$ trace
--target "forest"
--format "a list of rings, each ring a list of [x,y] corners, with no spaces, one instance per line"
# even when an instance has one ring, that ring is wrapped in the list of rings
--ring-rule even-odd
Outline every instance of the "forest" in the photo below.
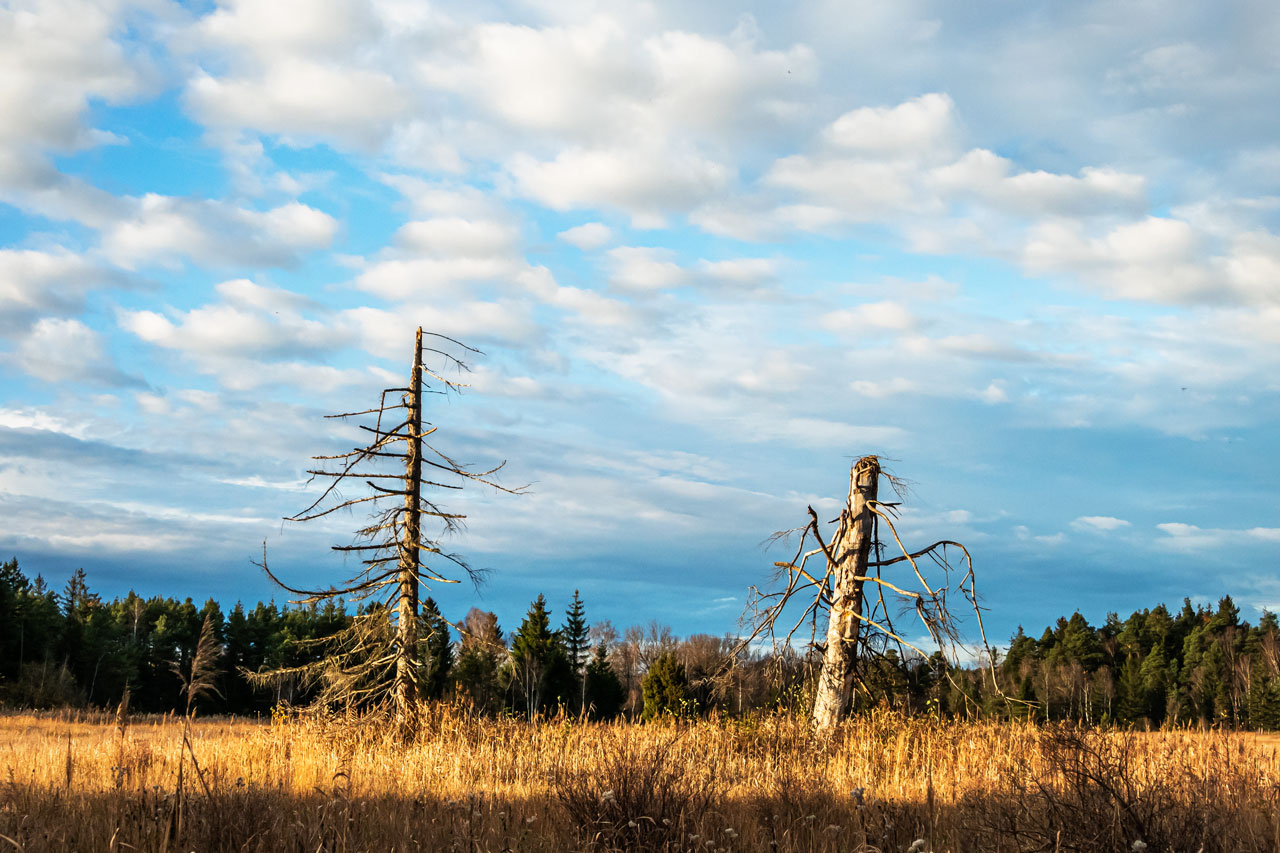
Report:
[[[1280,730],[1280,622],[1269,611],[1251,625],[1228,596],[1212,608],[1185,601],[1176,612],[1161,604],[1121,618],[1112,612],[1096,627],[1076,611],[1035,635],[1019,630],[995,656],[994,668],[949,665],[942,655],[900,657],[892,651],[861,664],[853,711],[883,709],[942,718],[1007,718],[1145,727],[1193,724],[1257,730]],[[306,667],[330,655],[329,641],[359,618],[390,631],[390,613],[374,603],[350,609],[340,600],[302,606],[236,602],[228,611],[212,598],[199,607],[189,598],[127,596],[106,601],[90,590],[85,570],[77,570],[60,592],[27,575],[13,558],[0,565],[0,702],[11,708],[118,707],[125,696],[132,711],[162,713],[180,709],[181,673],[188,669],[207,619],[218,649],[216,688],[197,703],[202,714],[263,715],[278,707],[307,705],[319,692]],[[590,622],[586,604],[574,590],[558,619],[541,594],[511,631],[503,629],[496,614],[475,608],[460,617],[440,613],[431,598],[421,602],[418,683],[423,698],[494,716],[580,716],[590,719],[718,716],[739,717],[762,711],[801,710],[811,697],[820,657],[789,646],[739,648],[738,637],[695,634],[681,638],[657,621],[619,630],[607,621]]]

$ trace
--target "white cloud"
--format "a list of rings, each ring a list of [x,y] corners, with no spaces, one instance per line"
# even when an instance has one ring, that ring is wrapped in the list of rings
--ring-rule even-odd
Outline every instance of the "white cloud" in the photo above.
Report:
[[[185,312],[175,312],[176,322],[153,311],[121,311],[119,318],[121,327],[143,340],[157,346],[203,356],[242,357],[289,353],[322,352],[344,341],[344,333],[323,322],[305,319],[295,314],[268,316],[265,312],[231,304],[211,304]]]
[[[674,261],[675,253],[667,249],[647,247],[618,247],[610,250],[608,254],[611,268],[610,281],[613,286],[624,291],[646,293],[680,286],[688,282],[688,272]]]
[[[601,248],[614,240],[615,236],[613,230],[603,223],[595,222],[589,222],[568,229],[559,233],[558,238],[584,251],[589,251]]]
[[[85,294],[93,288],[118,281],[119,277],[111,272],[101,270],[83,256],[65,249],[49,251],[10,249],[0,249],[0,319],[34,313],[75,313],[82,308]]]
[[[190,199],[148,194],[135,201],[131,216],[105,227],[102,237],[103,252],[117,264],[127,269],[154,263],[174,265],[181,257],[208,266],[260,265],[281,266],[295,263],[303,252],[328,247],[338,229],[338,222],[322,211],[297,202],[292,202],[262,211],[250,210],[219,201]]]
[[[473,301],[456,303],[434,304],[429,302],[405,301],[392,311],[366,307],[350,309],[342,312],[339,319],[344,328],[351,328],[361,347],[374,355],[400,360],[404,358],[405,340],[410,340],[417,326],[473,344],[495,341],[508,345],[523,345],[535,341],[543,332],[533,319],[530,304],[516,299],[498,299],[491,301]]]
[[[279,288],[263,286],[247,279],[236,279],[216,284],[215,290],[225,301],[238,306],[279,313],[281,311],[293,311],[316,306],[314,301],[299,294]]]
[[[106,350],[101,336],[77,319],[45,318],[38,321],[21,340],[16,352],[16,362],[27,374],[50,383],[74,383],[85,382],[113,385],[140,384],[137,379],[127,376],[118,370]]]
[[[387,260],[374,263],[357,277],[355,283],[359,289],[393,300],[422,300],[433,296],[445,303],[465,297],[462,285],[474,282],[495,281],[512,277],[524,267],[517,259],[506,257],[462,257]]]
[[[353,146],[372,148],[382,141],[394,120],[406,110],[406,98],[390,75],[379,71],[337,67],[295,58],[284,58],[272,64],[258,77],[215,77],[203,72],[190,80],[185,98],[190,109],[209,127],[237,129],[242,128],[289,137],[337,139]]]
[[[0,11],[0,111],[0,148],[33,146],[68,151],[114,141],[109,135],[87,127],[82,120],[92,97],[118,104],[146,92],[152,76],[144,60],[128,55],[121,43],[112,38],[122,30],[126,3],[62,1],[8,6]]]
[[[378,36],[379,26],[368,5],[350,0],[278,0],[266,4],[244,0],[228,0],[200,20],[195,32],[199,37],[237,51],[246,51],[259,61],[269,62],[282,53],[319,57],[344,55]]]
[[[855,336],[874,330],[906,331],[918,326],[919,320],[907,306],[897,301],[884,300],[860,305],[854,308],[837,310],[824,313],[819,320],[819,324],[829,331],[845,333]]]
[[[1280,237],[1262,229],[1232,235],[1221,255],[1208,253],[1209,241],[1185,220],[1152,216],[1136,222],[1123,224],[1098,237],[1087,236],[1080,225],[1061,222],[1045,223],[1033,229],[1023,253],[1023,264],[1034,274],[1073,273],[1101,288],[1110,297],[1174,304],[1197,303],[1280,304]]]
[[[596,149],[573,148],[562,151],[551,161],[540,161],[526,154],[515,155],[507,165],[517,192],[559,211],[578,209],[620,209],[630,214],[636,227],[660,227],[671,213],[690,210],[725,188],[733,178],[733,169],[686,148],[674,150],[662,147],[611,147]]]
[[[950,151],[956,134],[955,105],[950,97],[941,93],[929,93],[892,107],[866,107],[853,110],[841,116],[824,131],[824,140],[836,147],[873,153],[886,158],[915,157],[930,159]]]
[[[609,145],[638,136],[657,140],[678,134],[717,141],[734,129],[753,128],[761,134],[795,116],[795,90],[813,80],[816,64],[812,50],[799,44],[785,51],[759,50],[748,30],[740,30],[725,40],[666,26],[653,35],[633,32],[618,18],[597,14],[571,25],[536,27],[507,23],[485,23],[454,39],[453,51],[439,51],[419,64],[420,77],[428,86],[464,95],[482,104],[490,114],[515,127],[553,135],[563,142],[588,146]]]
[[[1273,543],[1280,542],[1280,528],[1258,527],[1243,529],[1213,528],[1203,528],[1196,525],[1178,522],[1156,524],[1157,528],[1170,538],[1157,541],[1157,545],[1174,550],[1199,550],[1209,548],[1219,548],[1249,542]]]
[[[439,217],[433,219],[414,221],[403,226],[397,233],[395,239],[398,244],[411,251],[434,255],[473,257],[510,254],[516,247],[519,235],[516,229],[505,223],[492,220],[467,219],[460,217]]]
[[[771,258],[731,258],[716,261],[702,260],[698,263],[698,271],[707,279],[736,286],[753,285],[757,286],[773,282],[777,278],[779,270],[779,262]]]
[[[1071,526],[1077,529],[1109,532],[1132,526],[1129,521],[1111,516],[1081,516],[1071,522]]]

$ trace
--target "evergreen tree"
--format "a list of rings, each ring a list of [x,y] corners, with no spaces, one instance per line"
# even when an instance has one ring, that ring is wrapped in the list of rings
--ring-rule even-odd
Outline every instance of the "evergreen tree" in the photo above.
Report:
[[[532,717],[569,699],[572,693],[572,679],[566,652],[559,632],[552,632],[544,595],[539,594],[512,639],[510,662],[511,685],[522,708]]]
[[[1154,725],[1159,725],[1164,721],[1169,684],[1168,675],[1169,664],[1164,655],[1163,647],[1158,643],[1152,645],[1151,651],[1142,664],[1140,673],[1142,690],[1143,713]]]
[[[453,653],[448,622],[442,616],[434,600],[429,597],[422,603],[420,614],[421,625],[418,634],[423,647],[423,671],[419,680],[419,692],[423,698],[437,700],[444,698],[454,664]]]
[[[685,668],[672,652],[662,652],[650,667],[642,682],[643,708],[642,716],[645,721],[652,720],[664,715],[685,716],[693,710],[688,695],[688,680]]]
[[[495,614],[472,607],[463,620],[459,655],[453,670],[453,680],[457,694],[474,708],[484,713],[496,711],[500,702],[499,667],[502,659],[506,654],[506,645]]]
[[[609,663],[605,644],[601,643],[596,645],[595,651],[591,661],[587,664],[584,676],[584,705],[590,718],[596,720],[607,720],[615,718],[621,711],[626,698],[625,688]]]
[[[589,629],[585,616],[585,609],[578,590],[575,589],[572,602],[566,614],[565,623],[560,632],[564,644],[567,660],[574,684],[574,700],[580,710],[585,710],[586,705],[583,670],[587,662]]]
[[[1144,689],[1141,663],[1137,654],[1131,654],[1126,657],[1121,669],[1117,685],[1117,717],[1124,722],[1135,722],[1147,716],[1147,698]]]
[[[23,657],[23,627],[21,607],[30,587],[29,581],[20,570],[16,557],[0,565],[0,684],[17,679]]]

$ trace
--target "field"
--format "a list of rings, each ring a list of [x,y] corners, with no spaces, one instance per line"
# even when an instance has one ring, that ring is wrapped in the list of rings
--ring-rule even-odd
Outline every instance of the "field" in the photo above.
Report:
[[[0,719],[0,850],[265,851],[458,850],[936,851],[1113,850],[1259,851],[1280,849],[1280,764],[1276,744],[1245,734],[1202,732],[1115,733],[990,723],[954,723],[880,715],[851,720],[833,737],[813,737],[803,722],[786,716],[648,726],[476,719],[441,708],[430,714],[420,741],[406,749],[391,744],[380,721],[307,718],[261,722],[197,718],[190,726],[191,750],[184,750],[182,717],[119,721],[107,715],[8,715]]]

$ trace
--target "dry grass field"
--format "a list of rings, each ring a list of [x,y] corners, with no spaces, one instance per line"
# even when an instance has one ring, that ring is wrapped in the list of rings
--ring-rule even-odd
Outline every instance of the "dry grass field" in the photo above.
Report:
[[[192,751],[183,757],[182,718],[136,720],[122,727],[110,716],[12,715],[0,719],[0,850],[284,851],[533,850],[827,851],[1271,851],[1280,850],[1280,769],[1276,743],[1244,734],[1209,732],[1109,733],[990,723],[946,723],[884,715],[851,720],[834,737],[818,738],[794,717],[645,726],[472,719],[446,708],[433,712],[417,744],[397,748],[378,720],[298,719],[259,723],[197,719],[192,726]]]

